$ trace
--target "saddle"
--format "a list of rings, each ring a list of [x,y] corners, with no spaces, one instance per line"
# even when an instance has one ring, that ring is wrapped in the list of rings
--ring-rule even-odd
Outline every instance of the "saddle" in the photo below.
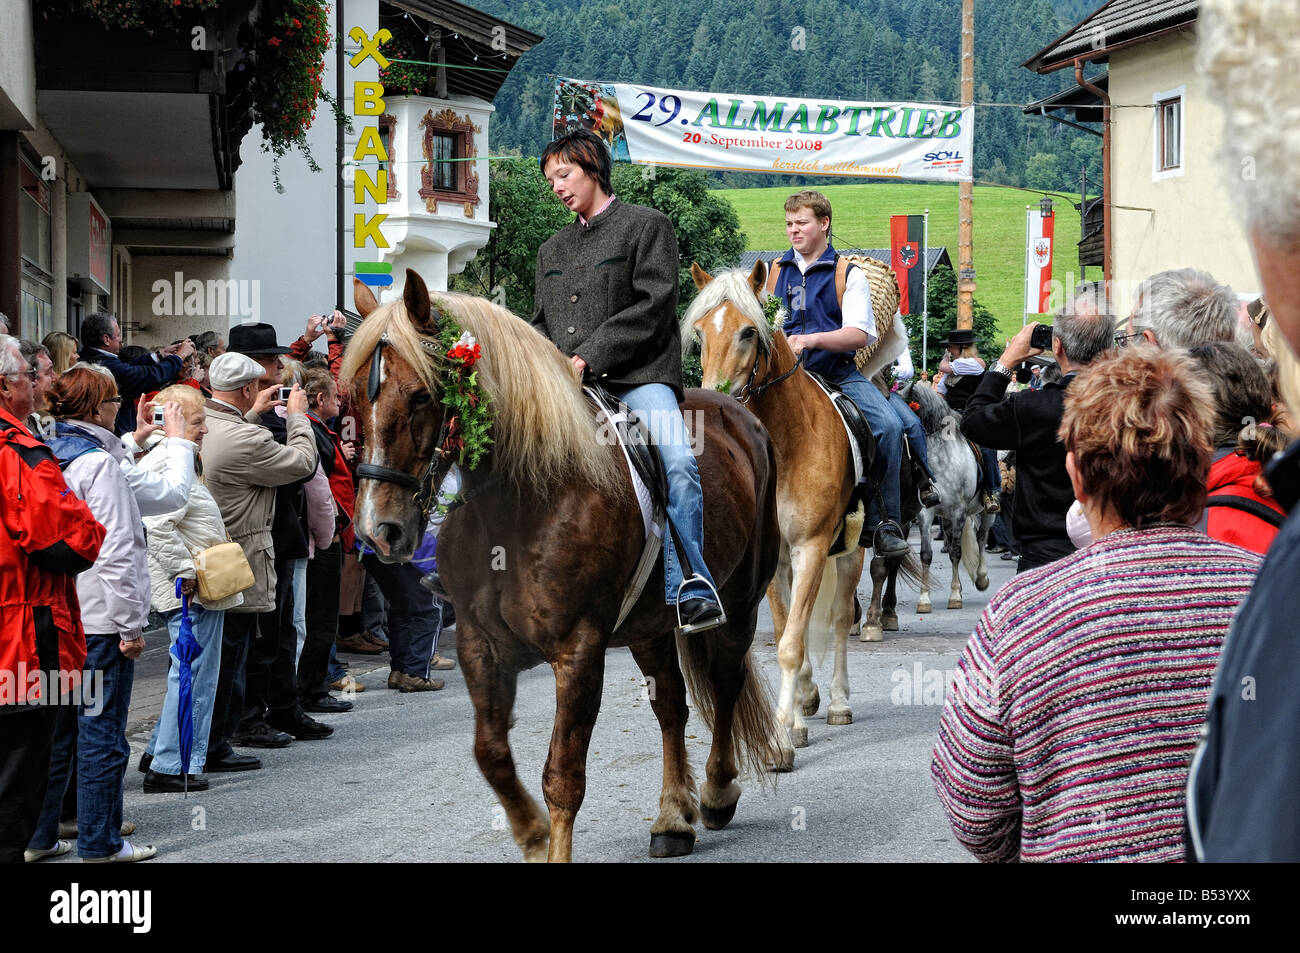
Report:
[[[598,437],[616,440],[627,462],[637,500],[641,510],[645,531],[645,542],[639,562],[624,596],[614,631],[619,628],[640,596],[658,558],[667,521],[668,488],[666,474],[660,454],[654,447],[645,425],[633,416],[631,408],[607,391],[597,385],[586,385],[583,389],[591,403],[605,416]]]
[[[865,417],[853,401],[838,386],[831,383],[817,373],[810,372],[806,372],[827,395],[838,412],[846,430],[850,445],[850,451],[855,471],[855,483],[860,485],[869,472],[874,459],[875,439]]]

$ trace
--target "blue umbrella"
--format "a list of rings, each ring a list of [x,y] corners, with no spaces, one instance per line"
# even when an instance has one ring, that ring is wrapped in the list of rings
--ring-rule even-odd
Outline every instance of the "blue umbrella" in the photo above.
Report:
[[[188,771],[194,740],[193,685],[191,665],[204,652],[194,636],[189,615],[189,597],[182,592],[183,579],[177,578],[175,588],[176,594],[182,601],[179,635],[170,652],[178,664],[179,680],[178,713],[178,724],[180,757],[186,796],[188,792]]]

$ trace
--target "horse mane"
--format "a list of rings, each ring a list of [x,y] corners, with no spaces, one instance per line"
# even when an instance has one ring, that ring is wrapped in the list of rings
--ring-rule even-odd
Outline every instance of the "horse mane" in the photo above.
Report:
[[[920,419],[923,430],[928,434],[938,433],[943,430],[945,417],[954,416],[960,418],[960,414],[949,406],[946,400],[928,383],[915,381],[909,391],[909,401],[918,404],[917,414]]]
[[[520,488],[529,487],[544,496],[563,486],[585,484],[616,500],[629,492],[623,461],[597,439],[595,412],[575,380],[571,365],[550,340],[510,311],[484,299],[456,292],[433,292],[430,296],[434,306],[456,320],[481,346],[481,358],[475,366],[479,381],[490,401],[493,416],[490,458],[494,471]],[[441,362],[421,347],[422,340],[400,300],[379,306],[361,322],[346,350],[339,376],[351,381],[386,334],[390,348],[412,368],[430,392],[437,390]]]
[[[681,339],[684,348],[699,338],[694,326],[699,319],[727,302],[731,302],[758,331],[760,346],[764,351],[771,351],[774,329],[768,322],[759,299],[755,296],[750,281],[750,272],[743,269],[732,269],[721,273],[701,289],[687,309],[681,321]],[[768,297],[765,289],[762,297]]]

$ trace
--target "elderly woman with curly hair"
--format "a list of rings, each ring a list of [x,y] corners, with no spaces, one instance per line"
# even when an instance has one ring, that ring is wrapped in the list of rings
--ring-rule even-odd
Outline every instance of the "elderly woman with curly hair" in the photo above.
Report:
[[[1090,547],[1015,577],[992,598],[966,648],[944,710],[931,774],[956,836],[978,859],[989,861],[1176,861],[1184,858],[1183,791],[1220,648],[1238,604],[1248,594],[1261,560],[1258,555],[1208,537],[1193,527],[1206,503],[1214,403],[1194,361],[1184,352],[1139,345],[1097,360],[1071,384],[1060,429],[1070,479],[1093,533]]]

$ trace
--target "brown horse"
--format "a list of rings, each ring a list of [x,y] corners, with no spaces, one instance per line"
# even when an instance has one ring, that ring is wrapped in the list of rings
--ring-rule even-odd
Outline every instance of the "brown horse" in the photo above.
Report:
[[[700,292],[682,319],[682,340],[701,339],[702,386],[726,390],[745,403],[770,432],[776,455],[780,561],[769,595],[782,676],[777,712],[781,757],[774,767],[789,771],[793,766],[794,748],[807,745],[806,715],[813,715],[821,703],[808,652],[834,640],[834,665],[827,725],[852,724],[847,666],[848,635],[854,622],[854,598],[866,551],[856,545],[862,517],[847,520],[848,548],[837,556],[829,556],[854,488],[854,472],[847,434],[831,401],[810,376],[801,371],[781,329],[768,323],[761,304],[768,267],[760,260],[750,273],[733,269],[714,278],[695,264],[691,273]],[[918,574],[912,556],[872,560],[873,594],[864,631],[880,638],[883,590],[892,613],[895,577],[900,567],[912,578]]]
[[[627,619],[615,630],[621,601],[641,554],[644,530],[621,449],[598,437],[597,416],[580,391],[568,360],[541,334],[505,309],[463,294],[430,295],[420,276],[408,270],[402,301],[380,306],[361,282],[353,284],[357,309],[365,317],[345,354],[343,376],[352,380],[366,439],[356,511],[357,531],[385,562],[408,560],[424,531],[427,500],[450,464],[439,439],[444,427],[440,380],[448,359],[435,339],[440,321],[453,319],[479,342],[483,355],[475,370],[492,409],[492,446],[481,465],[463,473],[462,505],[448,513],[439,536],[441,580],[457,608],[459,656],[476,713],[475,754],[481,771],[498,796],[526,860],[570,860],[574,820],[584,797],[586,755],[601,699],[605,651],[626,645],[651,686],[651,705],[661,726],[664,766],[659,816],[652,826],[650,856],[675,856],[692,851],[697,817],[711,830],[727,825],[739,800],[738,759],[761,773],[774,751],[770,697],[749,656],[760,601],[777,561],[761,543],[776,531],[775,466],[771,445],[761,426],[732,400],[698,390],[687,393],[707,514],[706,554],[729,622],[706,633],[675,640],[675,612],[664,600],[662,559]],[[545,662],[556,678],[556,716],[542,783],[550,818],[543,814],[518,780],[507,737],[519,671]],[[714,737],[698,801],[685,748],[686,682]]]

